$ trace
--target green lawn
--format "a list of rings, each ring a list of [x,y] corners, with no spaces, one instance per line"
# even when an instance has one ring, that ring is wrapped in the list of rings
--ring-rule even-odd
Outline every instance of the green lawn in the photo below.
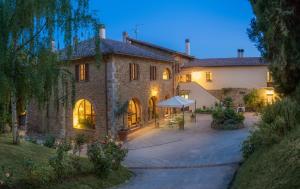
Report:
[[[13,170],[12,183],[18,183],[25,175],[23,167],[23,163],[25,159],[31,159],[40,165],[46,165],[48,162],[48,158],[55,154],[55,150],[35,144],[28,142],[22,141],[20,145],[11,145],[12,138],[6,135],[0,135],[0,174],[3,175],[1,167],[4,166]],[[39,188],[54,189],[65,189],[69,188],[76,189],[99,189],[106,188],[123,183],[131,177],[131,174],[129,170],[123,167],[118,170],[113,172],[105,179],[100,179],[95,176],[91,173],[85,174],[78,176],[65,179],[63,183],[53,183],[45,185]],[[91,164],[86,158],[82,158],[81,162],[82,161],[85,167],[91,168]],[[24,188],[24,186],[17,186],[13,188]]]
[[[291,135],[287,136],[280,144],[276,144],[269,148],[261,149],[257,151],[246,160],[238,172],[232,187],[232,189],[300,189],[300,131],[294,131]]]

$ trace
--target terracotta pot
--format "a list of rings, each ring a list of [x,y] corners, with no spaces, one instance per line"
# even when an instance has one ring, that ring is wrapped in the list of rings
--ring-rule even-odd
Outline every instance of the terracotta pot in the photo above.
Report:
[[[126,130],[121,130],[118,132],[119,140],[124,141],[128,140],[127,139],[128,131]]]

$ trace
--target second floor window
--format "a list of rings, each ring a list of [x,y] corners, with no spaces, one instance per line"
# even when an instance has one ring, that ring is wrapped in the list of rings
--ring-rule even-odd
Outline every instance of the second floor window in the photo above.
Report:
[[[206,72],[206,80],[207,82],[211,82],[212,80],[212,73],[210,72]]]
[[[167,67],[163,72],[163,80],[167,80],[171,79],[171,73],[169,69]]]
[[[75,65],[75,77],[76,81],[88,81],[89,79],[89,64],[77,64],[79,65]]]
[[[175,72],[176,74],[180,73],[180,66],[178,62],[176,63],[175,64]]]
[[[150,79],[151,81],[156,80],[157,71],[156,66],[150,66]]]
[[[139,79],[139,65],[134,63],[130,63],[129,66],[130,71],[129,73],[130,77],[130,81],[137,80]]]

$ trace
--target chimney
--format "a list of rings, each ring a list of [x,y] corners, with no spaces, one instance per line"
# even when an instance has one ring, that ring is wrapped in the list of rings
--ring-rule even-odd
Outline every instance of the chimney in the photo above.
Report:
[[[100,39],[105,39],[106,38],[106,34],[105,25],[101,24],[99,30],[99,35]]]
[[[187,39],[185,41],[185,53],[188,55],[190,55],[190,41],[191,40]]]
[[[240,49],[241,51],[240,58],[244,58],[244,49]]]
[[[244,49],[238,49],[237,52],[237,57],[239,58],[243,58],[244,56]]]
[[[126,43],[127,43],[128,34],[125,30],[122,34],[123,38],[123,42]]]

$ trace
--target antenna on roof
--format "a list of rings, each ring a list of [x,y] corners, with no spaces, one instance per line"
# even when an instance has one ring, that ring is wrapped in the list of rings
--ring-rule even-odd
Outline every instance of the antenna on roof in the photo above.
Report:
[[[135,38],[138,39],[139,27],[144,25],[142,24],[136,24],[133,30],[134,34],[135,34]]]

